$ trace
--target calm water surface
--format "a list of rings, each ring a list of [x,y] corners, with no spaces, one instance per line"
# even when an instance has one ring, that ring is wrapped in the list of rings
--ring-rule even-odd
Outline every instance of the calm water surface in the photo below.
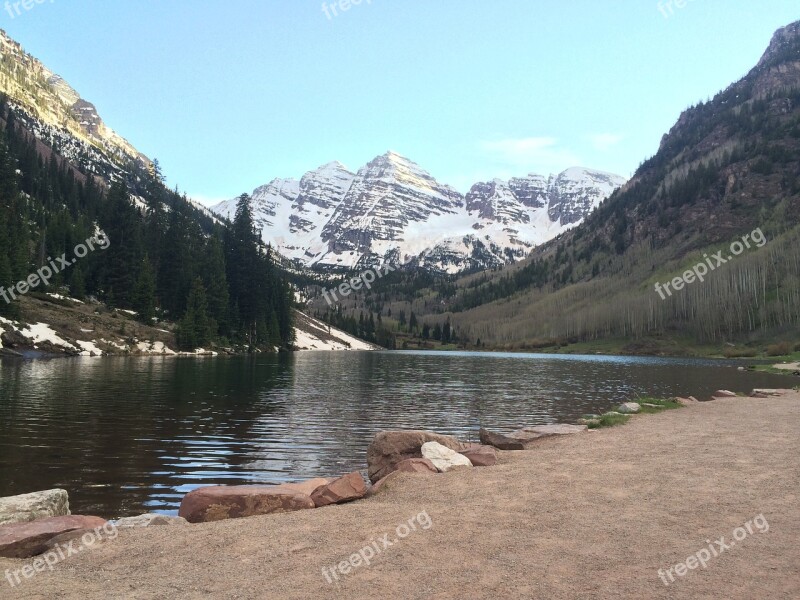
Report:
[[[506,432],[527,425],[574,421],[587,412],[602,412],[637,395],[706,397],[719,387],[747,393],[754,387],[794,386],[795,378],[737,371],[733,363],[722,361],[624,357],[520,355],[452,353],[347,353],[341,352],[249,357],[222,357],[203,359],[147,358],[62,359],[45,361],[0,361],[0,497],[57,487],[69,490],[73,512],[114,518],[151,511],[174,514],[184,494],[200,485],[283,482],[366,469],[366,449],[375,432],[385,429],[420,428],[476,440],[480,426]]]

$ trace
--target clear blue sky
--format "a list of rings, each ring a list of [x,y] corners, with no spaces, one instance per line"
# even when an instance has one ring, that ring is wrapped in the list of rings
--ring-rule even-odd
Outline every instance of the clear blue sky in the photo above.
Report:
[[[144,153],[161,161],[169,184],[202,199],[229,198],[279,176],[295,176],[335,159],[355,169],[391,148],[420,163],[436,177],[463,190],[479,179],[556,171],[579,164],[629,176],[643,159],[655,153],[661,137],[686,106],[711,96],[745,74],[758,61],[775,29],[800,18],[797,0],[685,0],[685,6],[659,11],[658,0],[492,0],[367,0],[328,19],[319,0],[46,0],[12,19],[0,3],[0,26],[97,106],[102,118]]]

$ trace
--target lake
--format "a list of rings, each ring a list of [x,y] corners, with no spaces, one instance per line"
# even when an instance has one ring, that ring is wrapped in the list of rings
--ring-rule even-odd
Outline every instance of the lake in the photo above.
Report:
[[[366,450],[375,432],[386,429],[428,429],[476,441],[479,427],[505,432],[528,425],[576,421],[582,414],[603,412],[638,395],[669,396],[694,394],[703,400],[720,387],[746,393],[755,387],[793,387],[797,378],[738,371],[731,361],[626,357],[467,353],[371,352],[311,353],[246,357],[182,358],[84,358],[28,361],[0,360],[0,497],[58,487],[69,490],[72,512],[114,518],[148,512],[175,513],[184,494],[201,485],[287,482],[366,469]]]

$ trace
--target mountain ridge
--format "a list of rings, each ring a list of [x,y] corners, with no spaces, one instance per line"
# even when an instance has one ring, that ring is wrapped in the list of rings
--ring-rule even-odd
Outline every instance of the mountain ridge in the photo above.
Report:
[[[444,273],[451,273],[497,267],[523,259],[534,247],[555,237],[579,223],[625,182],[624,178],[604,171],[575,167],[546,177],[533,173],[525,177],[476,183],[465,196],[451,186],[441,183],[415,162],[391,150],[353,172],[338,161],[330,162],[295,179],[277,178],[253,191],[254,208],[265,240],[275,244],[277,251],[309,267],[355,269],[381,265],[388,262]],[[229,219],[234,215],[236,198],[210,207],[213,212]]]

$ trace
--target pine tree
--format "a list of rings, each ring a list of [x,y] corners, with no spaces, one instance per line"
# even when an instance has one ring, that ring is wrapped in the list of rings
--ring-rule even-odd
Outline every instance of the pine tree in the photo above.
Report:
[[[73,269],[70,276],[70,295],[74,298],[80,300],[84,300],[86,296],[86,287],[85,278],[82,270],[78,264]]]
[[[206,252],[207,260],[206,267],[203,272],[203,280],[207,291],[208,309],[210,317],[215,321],[218,331],[214,331],[215,334],[228,331],[229,323],[229,307],[230,299],[226,274],[224,250],[221,241],[215,236],[211,236],[206,245]]]
[[[132,307],[138,314],[139,319],[144,323],[149,325],[152,324],[155,314],[156,301],[155,297],[156,291],[156,282],[154,273],[149,259],[146,255],[140,266],[138,275],[132,298]]]
[[[191,351],[206,345],[211,341],[212,334],[205,289],[199,276],[193,283],[187,302],[187,310],[179,324],[176,336],[179,348],[183,350]]]

